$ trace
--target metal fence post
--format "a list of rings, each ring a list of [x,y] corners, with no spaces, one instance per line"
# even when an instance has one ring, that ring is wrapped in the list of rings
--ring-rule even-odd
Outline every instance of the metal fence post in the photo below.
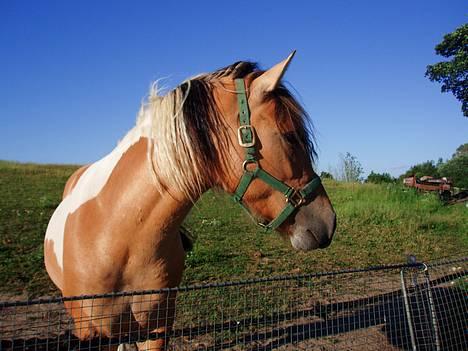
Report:
[[[424,268],[424,274],[426,282],[428,289],[429,311],[431,316],[432,327],[434,336],[434,340],[436,349],[436,351],[440,351],[440,343],[438,327],[437,319],[433,297],[432,292],[432,288],[430,283],[430,279],[428,270],[428,266],[424,263],[423,262]]]
[[[408,299],[407,291],[405,281],[404,273],[404,269],[403,267],[400,271],[401,285],[406,314],[408,322],[408,326],[410,335],[411,342],[413,351],[417,351],[415,337],[413,327],[410,305]]]

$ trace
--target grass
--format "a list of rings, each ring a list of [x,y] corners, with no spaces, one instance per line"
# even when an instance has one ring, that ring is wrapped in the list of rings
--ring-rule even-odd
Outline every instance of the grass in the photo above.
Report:
[[[302,273],[348,267],[403,262],[407,254],[415,254],[419,260],[429,260],[447,256],[466,254],[468,250],[468,208],[463,204],[443,206],[434,194],[420,194],[397,185],[353,184],[325,181],[325,186],[334,205],[338,218],[338,227],[332,244],[328,249],[303,253],[294,251],[289,243],[273,232],[269,234],[258,228],[228,196],[210,191],[204,195],[194,208],[186,221],[186,225],[197,237],[194,249],[187,257],[183,285],[210,281],[233,280],[271,275]],[[43,238],[48,221],[54,209],[58,205],[65,181],[77,166],[20,164],[0,160],[0,278],[3,283],[0,287],[1,294],[35,296],[57,294],[55,288],[48,278],[43,263]]]

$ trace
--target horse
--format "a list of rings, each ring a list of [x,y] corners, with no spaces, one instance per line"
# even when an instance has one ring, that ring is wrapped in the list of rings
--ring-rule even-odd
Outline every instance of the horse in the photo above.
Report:
[[[50,219],[45,236],[44,249],[45,265],[50,278],[64,296],[171,288],[179,285],[183,274],[185,257],[180,230],[182,222],[201,195],[211,188],[220,189],[230,194],[267,230],[275,230],[290,241],[293,248],[305,251],[327,247],[331,242],[336,226],[335,212],[325,190],[313,168],[313,162],[316,155],[308,114],[281,81],[295,52],[285,59],[267,70],[260,70],[255,62],[240,61],[210,73],[201,74],[185,81],[172,90],[162,93],[155,82],[140,108],[135,125],[108,155],[96,162],[78,169],[66,183],[62,200]],[[66,301],[64,305],[74,320],[75,334],[81,341],[99,336],[114,337],[122,330],[142,332],[168,333],[173,323],[175,303],[174,295],[162,293],[149,300],[124,297],[102,298],[97,301]],[[139,349],[166,349],[167,337],[138,343]]]

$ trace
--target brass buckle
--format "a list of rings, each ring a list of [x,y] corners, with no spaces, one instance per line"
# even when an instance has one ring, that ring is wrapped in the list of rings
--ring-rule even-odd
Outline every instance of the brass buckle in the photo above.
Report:
[[[290,195],[286,197],[286,202],[290,203],[294,208],[296,208],[302,205],[305,201],[305,199],[300,192],[294,189],[293,193]]]
[[[241,125],[238,129],[238,141],[240,145],[241,146],[245,148],[251,147],[255,145],[256,140],[255,139],[255,134],[253,126],[249,125]],[[243,139],[242,130],[245,129],[249,129],[252,136],[252,141],[250,142],[244,142]]]

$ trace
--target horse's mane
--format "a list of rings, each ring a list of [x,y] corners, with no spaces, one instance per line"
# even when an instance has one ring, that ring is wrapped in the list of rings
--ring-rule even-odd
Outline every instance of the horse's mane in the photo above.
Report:
[[[216,181],[223,178],[229,146],[228,129],[213,96],[213,82],[227,76],[233,79],[242,78],[252,73],[261,74],[256,63],[241,61],[210,73],[202,74],[185,81],[179,86],[162,96],[156,82],[153,86],[147,102],[142,105],[137,121],[137,126],[149,126],[149,156],[153,170],[156,185],[159,191],[176,189],[192,200],[197,198],[208,187],[212,187]],[[313,139],[310,131],[311,125],[308,115],[286,87],[281,85],[268,95],[268,99],[275,99],[278,116],[282,119],[290,118],[296,130],[293,137],[308,153],[313,160],[315,155]],[[278,126],[285,125],[278,120]]]

